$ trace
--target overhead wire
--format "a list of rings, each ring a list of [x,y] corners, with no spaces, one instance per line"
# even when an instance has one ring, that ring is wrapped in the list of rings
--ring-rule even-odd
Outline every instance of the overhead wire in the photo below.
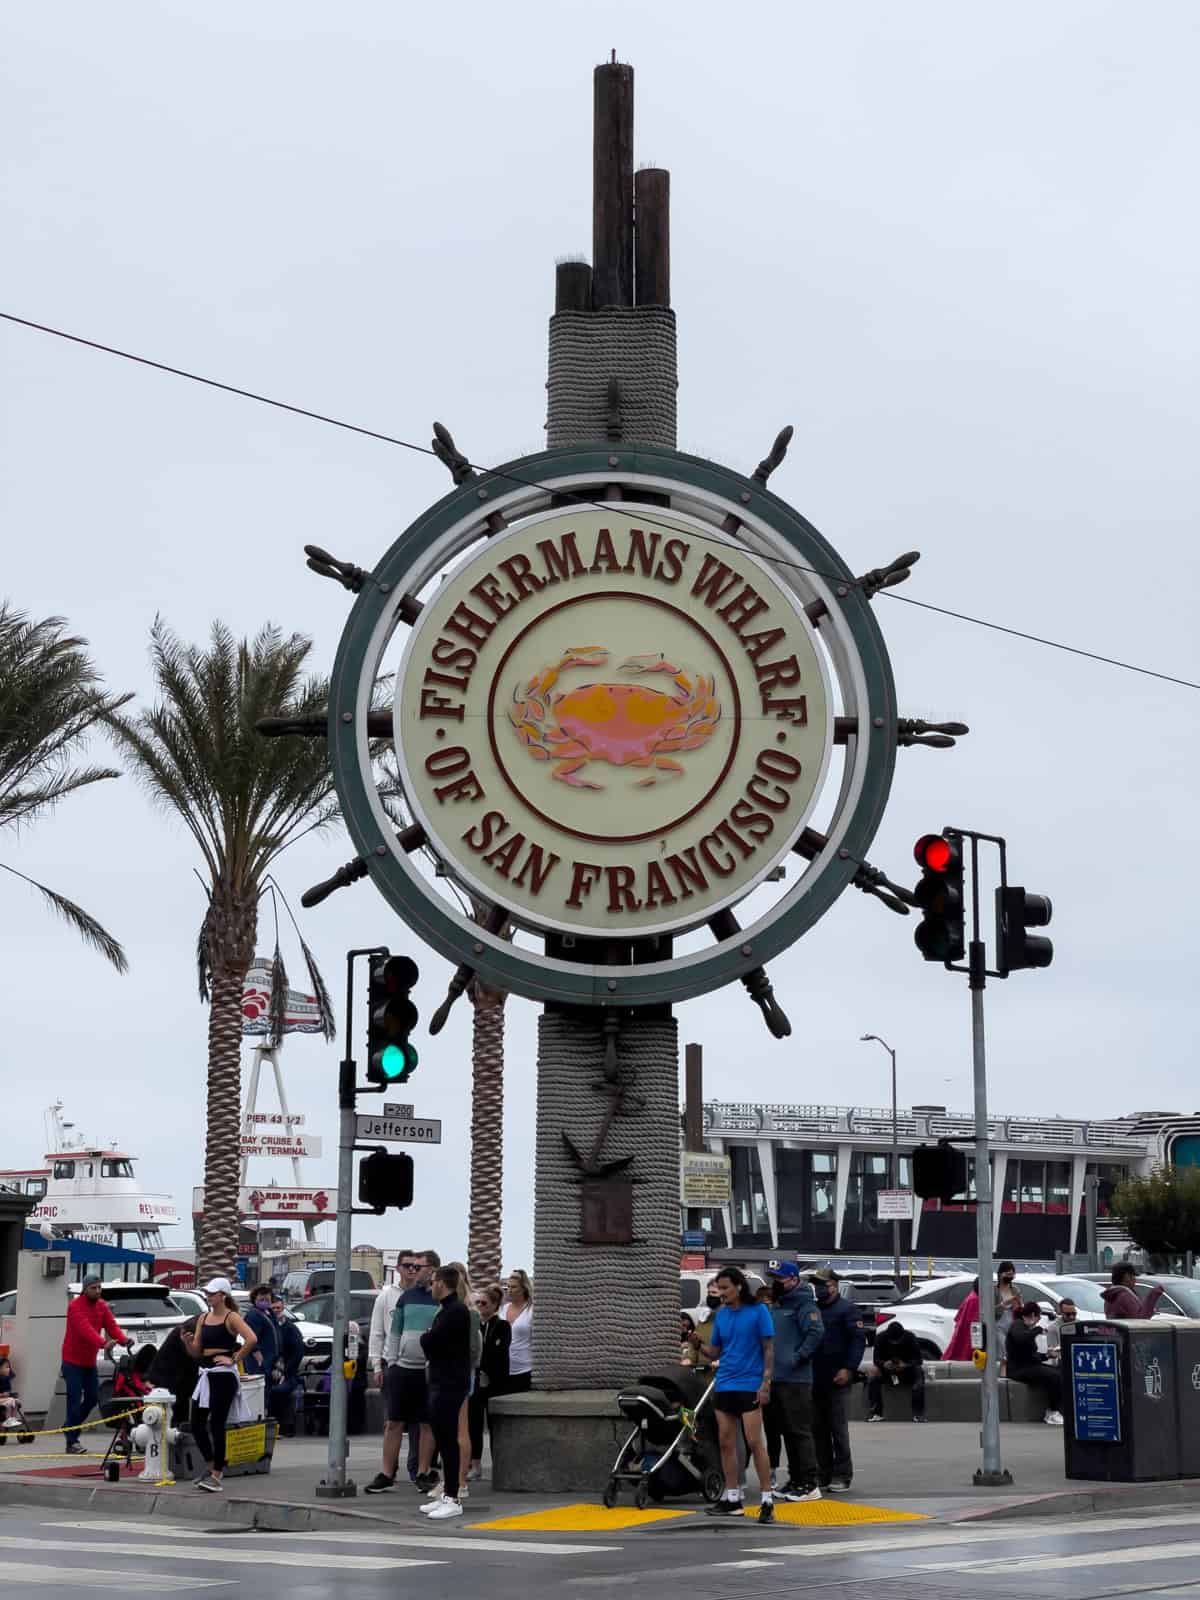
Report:
[[[171,375],[415,453],[439,459],[437,452],[428,446],[285,401],[8,312],[0,311],[1,320]],[[891,599],[926,611],[1121,670],[1200,692],[1200,682],[1191,680],[953,609],[884,588],[875,596]],[[721,548],[731,548],[733,542],[699,532],[692,524],[676,524],[657,510],[649,520],[652,528],[682,533]],[[473,471],[548,493],[556,492],[550,486],[508,470],[467,461]],[[775,555],[759,555],[771,565],[790,568],[832,583],[845,583],[845,574],[824,573],[804,563]],[[574,502],[609,511],[612,503],[586,499]]]

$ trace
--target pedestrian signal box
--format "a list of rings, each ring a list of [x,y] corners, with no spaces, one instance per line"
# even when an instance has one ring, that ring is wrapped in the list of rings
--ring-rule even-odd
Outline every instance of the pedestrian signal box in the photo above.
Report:
[[[937,1199],[946,1202],[966,1198],[968,1185],[966,1155],[943,1140],[934,1146],[922,1145],[914,1149],[912,1157],[913,1183],[914,1192],[923,1200]]]

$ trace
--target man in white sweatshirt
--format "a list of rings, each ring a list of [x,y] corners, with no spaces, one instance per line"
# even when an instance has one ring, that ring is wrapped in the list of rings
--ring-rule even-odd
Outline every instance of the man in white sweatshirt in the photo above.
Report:
[[[401,1294],[416,1286],[425,1270],[424,1258],[420,1252],[405,1248],[399,1252],[397,1272],[399,1281],[383,1287],[376,1298],[372,1313],[368,1343],[368,1364],[376,1383],[384,1392],[385,1416],[382,1469],[365,1489],[365,1493],[381,1493],[394,1487],[405,1428],[398,1385],[388,1377],[388,1365],[384,1358],[384,1347],[391,1327],[394,1311]],[[419,1436],[419,1428],[410,1428],[409,1477],[414,1477]]]

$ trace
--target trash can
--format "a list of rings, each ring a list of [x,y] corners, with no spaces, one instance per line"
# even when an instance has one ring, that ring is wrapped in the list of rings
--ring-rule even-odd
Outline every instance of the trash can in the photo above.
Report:
[[[1177,1411],[1176,1342],[1172,1325],[1161,1320],[1119,1320],[1088,1324],[1063,1332],[1061,1357],[1064,1386],[1065,1477],[1098,1481],[1155,1481],[1180,1476],[1180,1449]]]
[[[1179,1476],[1184,1477],[1200,1477],[1200,1320],[1176,1321],[1172,1328],[1175,1344],[1177,1382],[1175,1388],[1175,1408],[1179,1446]]]

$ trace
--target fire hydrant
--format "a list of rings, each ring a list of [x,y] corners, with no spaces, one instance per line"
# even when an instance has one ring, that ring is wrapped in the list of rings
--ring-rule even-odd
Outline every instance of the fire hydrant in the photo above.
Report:
[[[171,1481],[169,1449],[178,1437],[178,1431],[170,1423],[175,1398],[170,1391],[160,1387],[151,1390],[146,1397],[139,1422],[132,1431],[132,1440],[135,1446],[144,1452],[144,1468],[138,1479],[160,1483]]]

